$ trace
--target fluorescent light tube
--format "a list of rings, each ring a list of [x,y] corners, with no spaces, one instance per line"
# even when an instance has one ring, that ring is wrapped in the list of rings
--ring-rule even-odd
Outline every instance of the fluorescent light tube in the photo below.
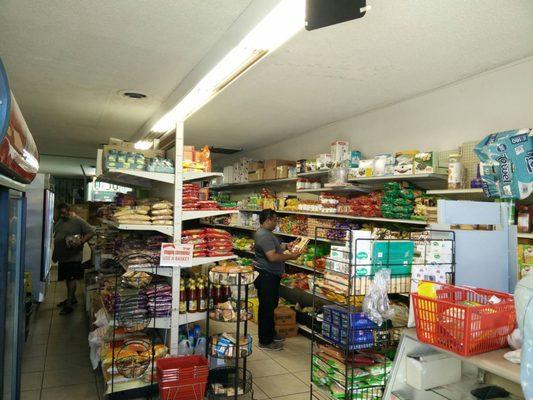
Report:
[[[267,16],[246,35],[238,45],[234,48],[205,76],[197,84],[173,109],[166,114],[152,127],[151,132],[164,133],[172,130],[178,121],[183,121],[204,105],[213,97],[268,53],[273,51],[289,39],[305,26],[305,0],[282,0]]]

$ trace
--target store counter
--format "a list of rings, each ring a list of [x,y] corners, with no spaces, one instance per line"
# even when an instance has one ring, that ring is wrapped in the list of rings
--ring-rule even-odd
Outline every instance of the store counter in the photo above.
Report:
[[[512,394],[507,399],[524,399],[520,385],[520,365],[509,362],[502,356],[511,349],[503,349],[468,357],[464,357],[446,350],[420,342],[417,337],[416,329],[406,329],[398,348],[390,380],[387,386],[384,399],[399,400],[434,400],[446,398],[452,400],[475,399],[469,392],[473,389],[490,385],[496,385],[502,387]],[[448,355],[460,361],[460,380],[456,382],[429,389],[418,389],[408,384],[407,369],[409,356],[415,354],[435,352]]]

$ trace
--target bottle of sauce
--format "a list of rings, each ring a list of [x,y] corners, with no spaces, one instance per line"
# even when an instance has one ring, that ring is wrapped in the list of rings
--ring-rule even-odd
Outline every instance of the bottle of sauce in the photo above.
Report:
[[[186,313],[187,311],[187,295],[185,281],[183,281],[181,286],[180,284],[179,300],[180,298],[179,306],[179,310],[180,314],[182,313]]]
[[[198,304],[197,308],[198,312],[205,312],[207,309],[207,290],[202,281],[200,281],[198,287],[197,291],[198,293]]]
[[[198,310],[198,293],[196,283],[193,279],[191,279],[189,285],[187,298],[188,312],[193,313],[197,312]]]
[[[209,302],[209,307],[212,311],[215,307],[220,301],[219,302],[220,294],[220,285],[216,284],[211,285],[211,290]]]

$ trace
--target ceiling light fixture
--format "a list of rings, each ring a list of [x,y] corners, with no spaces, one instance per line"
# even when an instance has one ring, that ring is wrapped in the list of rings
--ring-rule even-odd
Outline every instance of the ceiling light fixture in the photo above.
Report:
[[[289,39],[305,26],[305,0],[282,0],[269,14],[244,37],[238,45],[234,48],[208,73],[198,83],[171,111],[166,114],[152,127],[151,131],[157,133],[165,133],[174,129],[177,122],[185,120],[267,54],[273,51]]]
[[[139,140],[134,144],[134,148],[138,150],[146,150],[150,149],[153,145],[153,141],[143,140]]]

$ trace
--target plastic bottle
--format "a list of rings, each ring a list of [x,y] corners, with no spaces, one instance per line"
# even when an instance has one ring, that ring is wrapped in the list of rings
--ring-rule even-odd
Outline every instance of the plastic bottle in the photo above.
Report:
[[[206,338],[203,336],[202,336],[198,338],[197,341],[196,345],[194,349],[194,354],[196,355],[200,355],[205,356],[206,352]]]
[[[178,355],[190,355],[191,353],[191,347],[190,343],[188,339],[183,338],[179,341],[178,346]]]
[[[464,181],[465,171],[463,165],[461,161],[461,155],[457,153],[449,154],[448,175],[448,189],[464,189]]]

